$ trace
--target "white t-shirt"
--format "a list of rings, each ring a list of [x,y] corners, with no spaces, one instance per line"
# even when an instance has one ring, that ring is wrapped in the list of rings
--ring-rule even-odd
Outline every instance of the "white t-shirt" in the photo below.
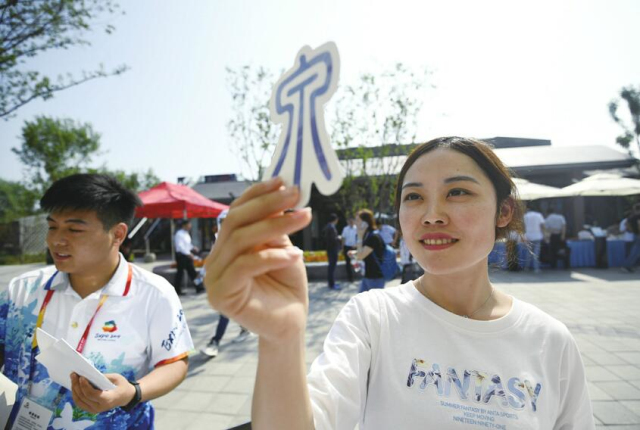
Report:
[[[67,273],[58,272],[49,286],[54,292],[45,313],[42,328],[54,337],[65,339],[73,348],[77,346],[91,318],[95,315],[82,355],[103,373],[119,373],[131,380],[139,379],[158,366],[182,359],[194,349],[192,340],[180,301],[174,289],[164,278],[132,265],[132,279],[129,290],[126,290],[129,265],[121,254],[119,265],[110,281],[101,289],[82,299],[70,285]],[[47,292],[46,284],[56,271],[54,265],[22,275],[12,280],[7,288],[0,289],[0,342],[5,348],[5,375],[19,385],[16,401],[20,402],[26,395],[30,370],[31,345],[38,315]],[[120,409],[91,418],[85,418],[87,425],[97,419],[102,428],[147,428],[152,424],[153,410],[150,402],[142,402],[128,414]],[[31,397],[50,409],[60,387],[49,379],[46,368],[36,361],[37,365]],[[66,392],[57,406],[60,410],[73,407],[71,392]],[[102,293],[108,298],[96,314],[96,310]]]
[[[341,236],[343,237],[345,246],[354,247],[357,245],[357,227],[355,226],[350,226],[348,225],[343,228]]]
[[[416,429],[456,429],[497,428],[509,430],[595,430],[584,370],[576,343],[564,325],[535,307],[514,298],[512,309],[505,317],[491,321],[478,321],[462,318],[439,307],[418,292],[413,282],[394,288],[368,292],[354,296],[338,316],[325,341],[323,352],[314,362],[307,378],[316,430],[352,430],[358,423],[361,430]]]
[[[525,236],[527,240],[532,241],[538,241],[543,239],[543,235],[541,226],[544,225],[545,221],[543,217],[539,212],[533,211],[527,211],[524,216],[525,232]]]
[[[633,242],[635,240],[635,236],[631,230],[630,232],[627,228],[627,218],[625,218],[620,222],[619,227],[619,229],[622,234],[622,240],[629,242]]]
[[[190,255],[193,248],[191,238],[189,232],[183,229],[179,229],[175,234],[174,243],[176,252],[186,255]]]
[[[545,227],[552,233],[561,233],[563,228],[566,224],[566,220],[564,216],[560,214],[552,213],[546,218],[545,223]]]
[[[396,230],[395,228],[387,224],[383,224],[379,229],[379,233],[383,240],[385,244],[391,244],[393,241]]]

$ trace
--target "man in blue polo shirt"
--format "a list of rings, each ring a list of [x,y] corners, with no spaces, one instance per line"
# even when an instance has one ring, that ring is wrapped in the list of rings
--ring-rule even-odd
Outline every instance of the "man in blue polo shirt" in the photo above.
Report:
[[[118,250],[126,235],[140,198],[107,175],[81,174],[64,178],[54,183],[41,199],[40,205],[48,214],[47,244],[56,265],[30,272],[12,280],[8,287],[0,288],[0,366],[4,364],[4,374],[19,387],[10,421],[21,428],[76,429],[153,429],[154,411],[149,401],[170,392],[185,378],[188,366],[187,353],[194,349],[184,313],[174,288],[162,278],[128,263]],[[96,389],[83,377],[71,374],[71,391],[50,380],[46,368],[34,358],[39,352],[34,335],[37,327],[66,341],[86,358],[115,385],[115,389],[103,391]]]

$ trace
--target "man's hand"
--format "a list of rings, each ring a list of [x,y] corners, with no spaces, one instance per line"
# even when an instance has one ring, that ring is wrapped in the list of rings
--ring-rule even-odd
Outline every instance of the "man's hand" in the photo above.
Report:
[[[95,414],[107,411],[119,407],[125,406],[132,400],[135,395],[135,387],[131,384],[121,374],[104,374],[116,387],[116,389],[105,391],[94,388],[87,379],[74,373],[71,374],[72,390],[72,396],[76,406],[90,413]]]

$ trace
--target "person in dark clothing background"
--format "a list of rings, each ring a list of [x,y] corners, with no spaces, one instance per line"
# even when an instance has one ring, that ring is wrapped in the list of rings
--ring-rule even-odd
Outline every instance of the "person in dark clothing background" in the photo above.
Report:
[[[630,273],[635,272],[634,267],[640,259],[640,203],[636,203],[633,208],[633,212],[627,219],[627,229],[633,233],[635,237],[628,256],[623,266],[623,270]]]
[[[341,288],[339,285],[335,283],[335,270],[337,265],[338,257],[342,243],[342,238],[338,234],[336,226],[338,222],[338,216],[334,213],[329,214],[329,221],[323,230],[323,235],[325,242],[325,248],[327,253],[328,263],[328,273],[327,271],[328,288],[337,290]]]
[[[365,271],[360,288],[360,292],[368,291],[373,288],[384,288],[385,284],[385,280],[382,273],[381,264],[384,254],[385,243],[379,234],[374,216],[372,211],[367,209],[360,210],[357,215],[358,237],[357,250],[355,254],[356,259],[365,261]]]
[[[354,217],[350,217],[348,220],[348,224],[343,228],[341,236],[342,236],[343,248],[343,255],[345,259],[345,265],[347,277],[349,282],[353,282],[355,278],[354,269],[352,265],[350,253],[348,252],[356,250],[357,240],[357,229]]]

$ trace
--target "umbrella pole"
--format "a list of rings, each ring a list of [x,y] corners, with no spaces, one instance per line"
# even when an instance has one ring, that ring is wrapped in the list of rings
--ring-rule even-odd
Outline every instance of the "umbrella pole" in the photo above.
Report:
[[[175,229],[174,224],[174,220],[172,219],[170,219],[170,224],[171,238],[170,243],[171,241],[171,255],[172,261],[175,261],[175,256],[174,237],[174,233]]]

